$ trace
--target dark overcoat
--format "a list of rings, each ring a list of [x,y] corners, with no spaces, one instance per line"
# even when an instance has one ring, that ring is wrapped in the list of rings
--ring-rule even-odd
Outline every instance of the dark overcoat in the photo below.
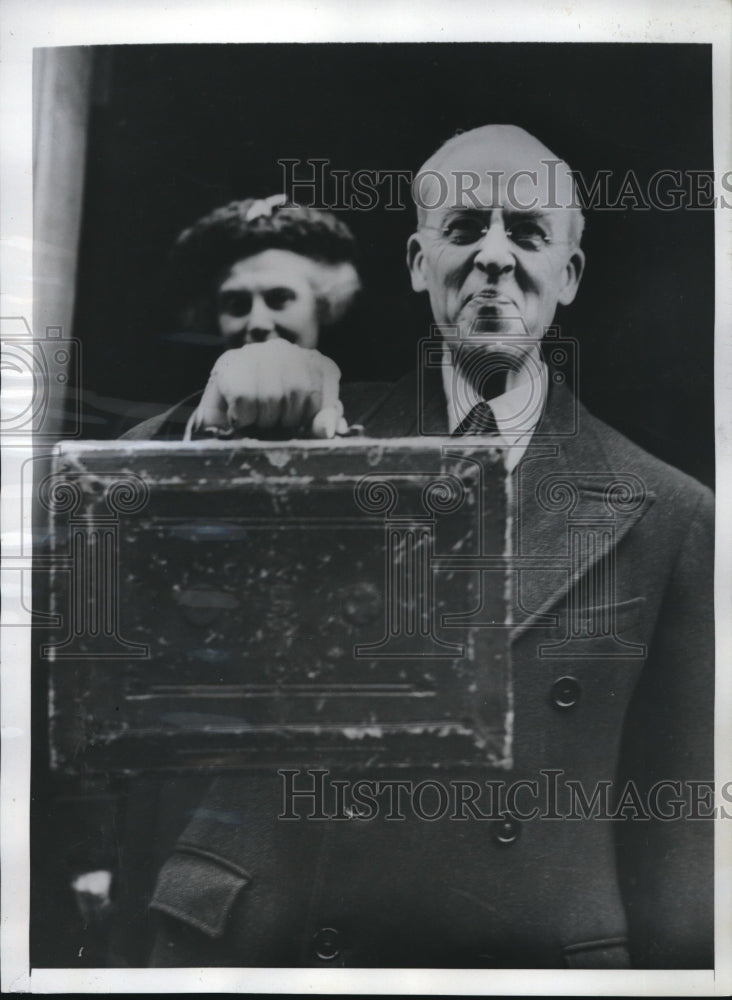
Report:
[[[533,442],[511,476],[512,609],[510,635],[513,717],[513,769],[502,780],[534,782],[500,820],[282,822],[282,785],[272,774],[216,778],[159,873],[151,905],[160,919],[151,962],[162,965],[305,965],[473,967],[704,967],[713,965],[713,836],[707,784],[713,777],[713,496],[706,487],[650,455],[587,412],[566,389],[554,384]],[[413,374],[393,384],[344,386],[345,413],[375,437],[447,432],[445,400],[438,378],[429,377],[420,392]],[[180,437],[194,399],[129,432],[127,438]],[[573,789],[580,788],[589,806],[581,809]],[[544,815],[528,815],[537,803]]]

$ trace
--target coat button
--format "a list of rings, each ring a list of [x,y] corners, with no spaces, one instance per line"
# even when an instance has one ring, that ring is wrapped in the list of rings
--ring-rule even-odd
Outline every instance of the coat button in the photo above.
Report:
[[[318,958],[324,961],[329,961],[334,959],[340,954],[339,939],[339,935],[338,931],[332,928],[322,928],[313,935],[313,948],[315,953]]]
[[[506,845],[514,843],[519,838],[521,827],[521,823],[516,819],[510,816],[505,816],[494,823],[493,836],[497,843]]]
[[[580,684],[574,677],[560,677],[553,685],[551,691],[551,697],[553,705],[560,710],[564,710],[574,708],[577,704],[580,698],[581,690]]]

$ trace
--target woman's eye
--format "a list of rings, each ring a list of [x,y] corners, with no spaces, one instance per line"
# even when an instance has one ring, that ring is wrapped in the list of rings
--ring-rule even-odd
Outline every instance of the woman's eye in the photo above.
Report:
[[[247,315],[251,312],[252,304],[252,299],[250,295],[242,293],[228,293],[221,296],[219,302],[219,310],[221,314],[237,317],[242,317]]]
[[[290,302],[295,298],[294,292],[289,289],[281,288],[283,289],[274,289],[266,293],[265,298],[265,302],[270,309],[281,310]]]

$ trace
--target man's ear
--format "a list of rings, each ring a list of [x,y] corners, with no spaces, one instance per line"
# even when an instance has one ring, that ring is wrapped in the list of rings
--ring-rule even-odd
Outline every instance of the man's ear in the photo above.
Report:
[[[407,265],[410,272],[412,288],[416,292],[424,291],[428,288],[424,273],[425,265],[424,253],[418,233],[414,233],[409,238],[407,244]]]
[[[566,305],[571,304],[576,296],[584,269],[585,263],[585,256],[583,251],[578,246],[568,260],[565,266],[565,276],[564,284],[558,299],[559,303]]]

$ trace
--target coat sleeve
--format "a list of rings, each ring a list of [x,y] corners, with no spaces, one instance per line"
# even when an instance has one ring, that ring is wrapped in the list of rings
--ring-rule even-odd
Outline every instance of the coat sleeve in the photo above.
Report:
[[[714,825],[712,820],[714,763],[714,610],[713,606],[714,500],[706,488],[694,508],[667,585],[646,664],[627,714],[617,783],[621,792],[631,781],[638,790],[640,803],[647,804],[648,819],[633,817],[619,822],[616,831],[620,882],[628,917],[632,963],[645,968],[708,968],[714,965]]]
[[[120,436],[120,440],[182,440],[188,419],[194,411],[200,400],[202,392],[198,391],[162,413],[135,425]]]

